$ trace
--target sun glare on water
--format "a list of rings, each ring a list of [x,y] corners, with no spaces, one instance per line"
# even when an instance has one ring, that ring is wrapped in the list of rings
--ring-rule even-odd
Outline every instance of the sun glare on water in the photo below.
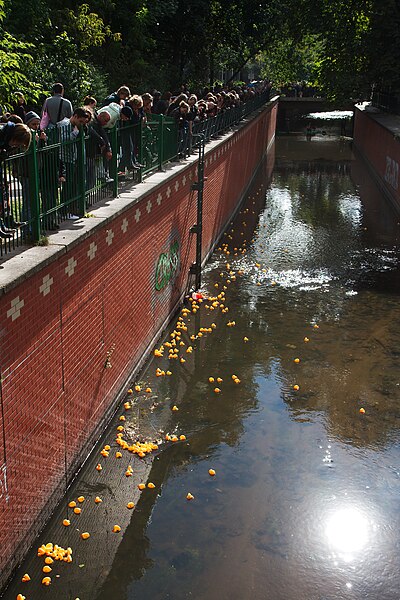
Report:
[[[369,523],[366,517],[359,511],[353,508],[346,508],[336,511],[328,520],[325,531],[329,544],[337,551],[344,554],[350,554],[355,553],[363,549],[367,543],[369,538]]]

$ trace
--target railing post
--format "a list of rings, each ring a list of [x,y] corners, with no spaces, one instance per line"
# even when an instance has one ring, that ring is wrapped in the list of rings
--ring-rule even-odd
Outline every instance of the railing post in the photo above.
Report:
[[[35,135],[32,135],[31,147],[28,156],[29,165],[28,169],[29,173],[29,193],[30,211],[32,222],[32,237],[34,242],[39,242],[41,235],[40,212],[39,183],[39,176],[37,154],[37,144]]]
[[[158,147],[158,169],[161,170],[163,165],[164,159],[164,124],[165,116],[162,114],[158,116],[160,116],[159,123]]]
[[[77,201],[78,209],[78,216],[84,216],[86,212],[86,191],[85,178],[86,174],[85,167],[85,136],[84,131],[85,130],[81,129],[78,138],[77,142],[78,148],[78,166],[79,164],[78,173],[78,203]]]
[[[110,140],[112,155],[110,162],[110,177],[114,180],[112,185],[113,191],[113,196],[116,197],[118,196],[118,174],[117,165],[119,146],[118,141],[118,137],[119,129],[118,124],[111,129],[110,134]]]
[[[138,141],[138,162],[143,165],[143,120],[142,118],[137,126],[139,130]],[[140,184],[143,180],[142,169],[141,167],[138,171],[138,181]]]

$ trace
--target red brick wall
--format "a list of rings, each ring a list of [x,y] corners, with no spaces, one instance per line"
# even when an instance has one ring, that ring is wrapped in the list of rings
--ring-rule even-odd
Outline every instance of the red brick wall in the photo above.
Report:
[[[196,193],[189,189],[196,178],[196,166],[190,166],[173,179],[166,182],[125,211],[56,258],[41,270],[0,298],[1,365],[0,458],[0,490],[1,586],[43,525],[47,515],[63,494],[65,475],[65,447],[67,451],[68,477],[84,457],[89,444],[133,369],[178,302],[187,287],[189,267],[195,258],[195,236],[188,231],[196,221]],[[205,256],[223,230],[274,134],[277,105],[270,107],[215,149],[206,153],[203,246]],[[160,292],[155,289],[155,269],[160,253],[167,252],[174,239],[180,243],[180,266],[176,278]],[[105,367],[107,356],[110,352],[111,369]]]
[[[384,115],[375,115],[356,108],[355,113],[354,134],[354,144],[356,148],[367,162],[372,170],[380,185],[395,205],[400,209],[400,140],[395,138],[393,132],[385,126],[385,121],[388,117]]]

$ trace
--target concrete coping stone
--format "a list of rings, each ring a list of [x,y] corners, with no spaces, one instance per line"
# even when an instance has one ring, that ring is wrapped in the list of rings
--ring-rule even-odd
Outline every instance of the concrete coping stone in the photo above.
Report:
[[[160,184],[164,184],[173,179],[180,173],[197,163],[198,158],[196,154],[182,161],[165,165],[165,170],[155,172],[147,177],[143,182],[135,184],[124,190],[115,198],[104,199],[92,207],[88,207],[90,217],[83,217],[77,220],[67,220],[60,223],[60,229],[48,236],[48,245],[29,247],[23,246],[16,249],[0,266],[0,295],[6,294],[22,282],[47,266],[61,255],[65,254],[106,224],[125,212],[154,191]],[[232,127],[230,131],[207,143],[205,157],[233,136],[261,113],[267,107],[272,105],[278,101],[280,97],[276,96],[258,110],[244,118],[241,122]]]

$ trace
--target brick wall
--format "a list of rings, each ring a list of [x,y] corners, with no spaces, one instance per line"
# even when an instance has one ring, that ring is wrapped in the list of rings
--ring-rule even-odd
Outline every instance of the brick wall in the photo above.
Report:
[[[110,221],[76,243],[0,298],[1,366],[0,455],[0,535],[1,541],[0,588],[19,562],[63,494],[65,479],[70,477],[83,459],[130,374],[168,318],[187,287],[189,267],[195,258],[195,236],[188,231],[196,221],[196,193],[190,190],[196,178],[196,165],[191,165],[130,204]],[[203,245],[204,257],[220,235],[274,135],[277,105],[273,103],[248,123],[206,153]],[[157,262],[161,254],[167,255],[173,242],[179,243],[179,267],[175,277],[162,290],[156,290],[155,279]],[[106,369],[107,355],[112,366]]]
[[[397,208],[400,209],[400,139],[396,138],[394,134],[393,124],[391,115],[369,113],[356,107],[355,113],[354,134],[354,144],[356,148],[360,153],[369,166],[382,190]],[[396,131],[398,127],[396,123]]]

